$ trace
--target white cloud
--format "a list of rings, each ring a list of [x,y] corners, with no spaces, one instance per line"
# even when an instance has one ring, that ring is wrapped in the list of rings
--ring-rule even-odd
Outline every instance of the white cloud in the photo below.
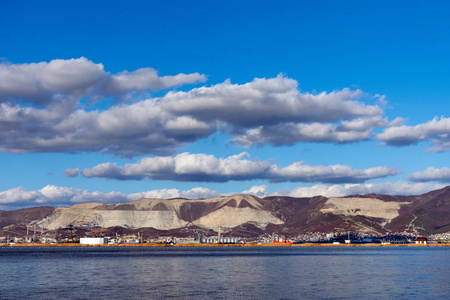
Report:
[[[248,190],[243,191],[242,194],[247,194],[252,195],[263,198],[270,195],[268,191],[268,187],[265,185],[262,185],[258,186],[253,186]]]
[[[70,169],[66,169],[64,172],[65,177],[77,177],[79,174],[80,169],[78,168],[74,168]]]
[[[276,195],[283,195],[295,197],[311,197],[321,195],[327,197],[338,197],[361,194],[362,195],[374,193],[376,194],[395,195],[418,195],[426,193],[433,190],[442,188],[445,186],[441,184],[421,183],[395,182],[394,183],[387,182],[385,183],[372,184],[366,183],[360,184],[328,185],[320,184],[309,187],[300,187],[290,191],[285,191],[274,193]]]
[[[302,93],[297,90],[298,82],[280,75],[275,78],[268,79],[262,78],[257,78],[250,82],[242,85],[232,84],[228,81],[209,87],[195,88],[188,92],[169,92],[164,98],[164,108],[172,113],[180,115],[188,115],[200,120],[207,122],[218,120],[236,127],[251,127],[263,125],[273,125],[282,122],[333,122],[365,116],[375,116],[383,114],[382,108],[375,106],[366,105],[358,100],[363,94],[360,90],[353,91],[347,88],[329,93],[323,92],[319,94]]]
[[[165,157],[143,158],[138,163],[130,164],[126,164],[121,167],[111,163],[106,163],[98,165],[91,169],[86,169],[82,171],[82,175],[86,177],[98,177],[106,179],[133,180],[147,179],[185,181],[200,181],[225,182],[231,180],[246,180],[251,179],[256,176],[260,176],[270,168],[270,165],[266,162],[247,160],[248,154],[244,152],[243,153],[225,158],[217,158],[212,155],[202,154],[198,154],[182,153],[174,157]]]
[[[337,128],[338,131],[366,131],[375,128],[385,127],[389,126],[389,122],[388,122],[387,118],[383,118],[380,114],[376,116],[372,116],[356,118],[351,120],[343,120]]]
[[[25,203],[35,201],[38,199],[38,194],[35,192],[31,191],[31,192],[22,187],[17,187],[19,188],[16,188],[0,192],[0,204],[20,203]]]
[[[386,129],[380,134],[376,135],[376,139],[382,140],[384,145],[397,146],[405,146],[415,144],[424,141],[433,141],[434,145],[433,147],[429,148],[429,151],[436,152],[445,152],[450,151],[450,118],[441,117],[441,118],[436,117],[428,122],[414,126],[410,126],[402,125],[390,127]]]
[[[408,180],[416,181],[417,182],[423,182],[434,181],[444,183],[449,183],[450,181],[450,168],[446,167],[439,169],[433,167],[429,167],[424,171],[414,172],[407,177]]]
[[[159,90],[188,83],[202,82],[206,81],[206,76],[198,73],[186,74],[180,74],[173,76],[167,76],[159,77],[158,72],[151,68],[142,68],[132,72],[124,71],[120,73],[110,76],[106,81],[102,87],[103,92],[107,95],[118,95],[134,92],[142,92],[150,89],[155,90]]]
[[[156,100],[150,100],[128,105],[113,107],[105,111],[90,111],[78,110],[67,114],[55,108],[45,110],[28,107],[13,106],[5,103],[0,105],[0,138],[3,142],[0,146],[0,151],[16,153],[33,152],[65,152],[96,151],[117,154],[124,156],[133,156],[145,154],[160,154],[173,153],[180,147],[197,140],[206,137],[215,132],[215,128],[187,118],[181,119],[165,112],[157,105]]]
[[[388,103],[388,101],[386,99],[386,95],[375,94],[373,98],[377,99],[377,100],[382,106],[386,106]]]
[[[312,166],[308,165],[303,162],[296,162],[286,167],[281,169],[276,166],[273,167],[270,173],[271,179],[273,181],[284,181],[307,182],[341,183],[345,183],[364,182],[371,179],[397,175],[400,173],[397,169],[383,166],[379,167],[370,168],[363,170],[354,170],[347,166],[343,165],[321,166]]]
[[[233,137],[232,142],[247,147],[260,146],[266,144],[271,144],[277,146],[286,145],[290,145],[301,142],[334,143],[350,143],[370,139],[375,128],[395,126],[402,122],[402,118],[397,118],[391,122],[380,115],[368,116],[347,120],[342,120],[339,124],[323,123],[296,123],[290,122],[267,126],[261,126],[247,130],[244,134]]]
[[[165,189],[155,190],[139,193],[131,194],[127,197],[130,199],[153,198],[161,199],[184,198],[189,199],[193,199],[214,198],[222,195],[216,191],[201,187],[197,187],[186,191],[181,191],[177,189]]]
[[[334,143],[347,143],[359,141],[367,139],[370,137],[373,128],[368,128],[362,131],[346,131],[338,130],[335,125],[324,123],[299,124],[289,123],[284,123],[272,126],[261,126],[257,128],[247,130],[244,135],[239,135],[232,139],[232,142],[246,147],[261,146],[267,144],[271,144],[275,146],[290,145],[301,142]]]
[[[265,161],[255,160],[250,160],[247,152],[225,158],[217,158],[212,155],[183,153],[173,157],[165,157],[143,158],[138,162],[122,166],[112,163],[104,163],[82,171],[82,175],[86,177],[97,177],[105,179],[130,180],[140,180],[144,179],[163,180],[209,182],[225,182],[233,180],[243,180],[266,179],[273,182],[291,181],[298,182],[324,182],[331,183],[354,182],[362,182],[372,179],[396,175],[400,172],[394,168],[389,168],[384,166],[355,171],[348,166],[341,165],[323,166],[311,166],[299,161],[283,168]]]
[[[159,76],[156,70],[149,68],[143,68],[132,72],[124,71],[117,74],[112,74],[105,71],[103,64],[97,64],[81,56],[77,59],[55,59],[48,62],[44,62],[25,64],[10,64],[0,63],[0,102],[8,101],[14,103],[18,100],[39,105],[57,104],[62,100],[77,101],[84,97],[99,99],[112,96],[121,96],[125,94],[150,90],[159,90],[188,83],[205,82],[206,76],[198,73],[186,74],[180,74],[173,76]]]
[[[11,100],[21,100],[30,103],[43,105],[52,102],[59,93],[71,97],[83,97],[104,79],[107,75],[102,64],[96,64],[82,57],[78,59],[63,60],[57,59],[47,62],[24,64],[0,64],[0,102]]]
[[[182,198],[195,199],[216,197],[220,195],[218,192],[200,187],[194,188],[190,190],[182,191],[175,189],[169,189],[155,190],[131,194],[125,194],[118,192],[108,192],[110,193],[95,192],[67,187],[61,187],[49,185],[39,190],[33,191],[29,191],[25,188],[21,187],[0,192],[0,208],[5,209],[16,209],[24,207],[45,206],[45,205],[56,206],[61,206],[72,205],[80,203],[94,202],[103,203],[120,203],[127,202],[144,198],[162,198],[166,199],[173,198]]]
[[[80,202],[89,202],[94,199],[98,202],[126,201],[127,197],[123,194],[119,193],[107,193],[107,194],[96,192],[91,192],[83,190],[66,187],[60,187],[52,185],[48,185],[41,189],[36,191],[29,191],[22,187],[0,192],[0,204],[4,205],[25,207],[47,205],[65,205],[74,204]]]
[[[107,75],[102,64],[96,64],[83,57],[80,58],[67,60],[57,59],[53,60],[48,63],[42,62],[35,65],[39,66],[43,69],[35,70],[34,76],[35,80],[38,84],[41,84],[43,89],[51,93],[58,93],[71,95],[82,96],[86,94],[104,79]],[[31,65],[23,64],[19,66],[28,74],[33,73],[26,69]]]
[[[131,97],[135,93],[142,93],[150,89],[161,89],[188,83],[203,82],[207,77],[198,73],[161,76],[154,69],[146,68],[112,74],[105,71],[102,64],[97,64],[85,58],[66,60],[55,60],[33,64],[9,65],[0,63],[0,151],[14,153],[41,152],[69,152],[92,151],[130,157],[141,155],[172,155],[184,146],[220,132],[232,135],[232,142],[247,146],[271,144],[278,146],[301,142],[347,143],[370,139],[374,128],[388,124],[379,106],[366,104],[359,100],[365,95],[359,90],[344,89],[328,93],[324,92],[318,94],[302,93],[297,88],[297,81],[280,75],[275,78],[257,78],[245,84],[232,84],[228,81],[208,87],[195,88],[187,92],[170,92],[161,97],[119,105],[107,101],[97,110],[87,109],[81,104],[80,99],[94,99],[98,101],[107,97]]]

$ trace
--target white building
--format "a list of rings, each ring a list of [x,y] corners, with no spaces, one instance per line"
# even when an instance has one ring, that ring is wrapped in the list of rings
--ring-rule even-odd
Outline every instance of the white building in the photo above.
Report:
[[[239,242],[239,238],[235,237],[220,237],[214,236],[212,237],[208,237],[202,238],[202,243],[213,243],[232,244],[236,244]]]
[[[108,244],[108,238],[101,237],[91,238],[93,237],[88,237],[86,238],[80,238],[80,244],[91,245],[97,245],[104,244]]]
[[[421,237],[420,237],[416,239],[415,243],[417,244],[421,244],[426,245],[427,243],[427,238]]]

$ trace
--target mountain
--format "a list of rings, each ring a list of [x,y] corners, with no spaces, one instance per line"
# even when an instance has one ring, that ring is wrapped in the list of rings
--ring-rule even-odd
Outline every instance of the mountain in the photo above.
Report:
[[[226,235],[249,237],[273,233],[291,235],[309,232],[330,232],[343,231],[364,232],[370,234],[385,234],[391,232],[412,231],[421,234],[432,234],[450,231],[450,186],[418,196],[393,196],[372,194],[328,198],[320,196],[308,198],[299,198],[276,196],[263,198],[239,194],[234,196],[192,200],[184,199],[142,199],[126,203],[113,204],[85,203],[67,207],[54,208],[50,207],[40,207],[10,211],[0,211],[0,236],[17,234],[26,230],[26,224],[37,224],[40,229],[42,225],[47,230],[56,230],[71,225],[86,232],[95,226],[102,227],[106,231],[129,230],[144,230],[150,234],[166,232],[175,235],[186,235],[193,232],[217,232],[219,225]]]
[[[42,207],[28,208],[11,211],[0,211],[0,236],[4,236],[9,235],[13,236],[16,235],[23,235],[24,231],[26,234],[26,225],[30,223],[45,219],[51,215],[55,211],[55,207],[48,207],[44,206]]]
[[[399,217],[395,218],[392,222],[386,225],[386,229],[393,231],[398,231],[403,228],[411,228],[413,225],[416,226],[422,227],[425,232],[435,233],[450,232],[450,185],[442,189],[433,191],[420,196],[410,196],[411,205],[408,205],[401,208]]]
[[[49,216],[55,211],[55,207],[48,207],[44,206],[42,207],[28,208],[11,211],[0,211],[0,228],[14,224],[25,222],[31,222],[37,220],[41,220]]]

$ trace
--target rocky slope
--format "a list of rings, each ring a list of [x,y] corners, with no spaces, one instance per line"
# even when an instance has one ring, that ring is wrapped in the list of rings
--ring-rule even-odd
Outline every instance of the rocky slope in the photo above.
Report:
[[[215,229],[220,225],[226,228],[232,228],[247,222],[255,222],[264,227],[270,224],[282,224],[283,222],[264,209],[257,197],[246,195],[234,195],[236,196],[197,200],[175,199],[168,200],[158,199],[143,199],[123,204],[111,204],[107,205],[95,203],[87,203],[65,208],[58,208],[48,217],[40,223],[46,228],[51,230],[67,226],[69,224],[76,226],[89,226],[112,227],[116,226],[138,228],[150,227],[162,230],[167,230],[194,225],[199,227]]]
[[[450,231],[450,186],[419,196],[357,195],[346,197],[325,198],[321,196],[309,198],[275,197],[260,198],[248,195],[238,195],[208,199],[191,200],[185,199],[141,199],[127,203],[117,204],[86,203],[62,208],[41,207],[14,211],[0,211],[0,236],[26,230],[26,224],[37,223],[48,231],[73,225],[78,228],[91,228],[95,226],[117,230],[121,228],[132,230],[146,228],[152,232],[165,231],[180,235],[188,229],[209,231],[216,230],[220,226],[228,235],[245,236],[253,236],[265,233],[293,234],[313,232],[354,231],[376,234],[407,230],[422,234],[430,234]]]

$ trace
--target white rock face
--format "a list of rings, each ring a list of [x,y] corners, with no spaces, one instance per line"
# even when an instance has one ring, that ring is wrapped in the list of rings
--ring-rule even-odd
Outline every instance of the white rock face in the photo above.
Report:
[[[325,213],[329,212],[330,213],[351,216],[363,215],[369,217],[381,218],[389,222],[399,215],[399,210],[401,205],[410,204],[407,202],[388,202],[373,198],[329,198],[326,202],[324,207],[320,211]]]
[[[250,208],[239,208],[225,207],[221,209],[207,215],[203,217],[198,220],[193,222],[194,225],[215,229],[219,226],[228,227],[232,228],[244,223],[249,222],[255,222],[261,224],[264,229],[269,223],[276,224],[283,224],[284,222],[276,218],[268,212],[261,210],[257,210]]]
[[[278,224],[283,224],[284,222],[263,209],[263,207],[255,197],[247,195],[234,195],[236,196],[197,200],[175,199],[168,200],[160,199],[142,199],[124,204],[114,204],[106,205],[99,203],[86,203],[64,208],[58,208],[47,220],[42,223],[47,229],[52,230],[70,225],[79,226],[99,226],[104,228],[117,226],[138,228],[145,227],[151,227],[165,230],[179,228],[191,224],[213,229],[216,229],[219,225],[225,227],[234,227],[247,222],[254,222],[265,228],[269,223]],[[182,214],[195,215],[199,212],[181,211],[184,204],[189,204],[188,210],[196,205],[206,207],[210,210],[191,222],[182,218]]]
[[[107,210],[79,209],[71,207],[67,208],[61,208],[53,214],[46,227],[51,230],[63,227],[65,227],[70,224],[78,226],[85,225],[92,226],[94,225],[104,227],[125,226],[138,228],[141,227],[152,227],[157,229],[178,228],[185,226],[187,222],[180,220],[175,212],[171,211],[150,211],[128,210]]]

